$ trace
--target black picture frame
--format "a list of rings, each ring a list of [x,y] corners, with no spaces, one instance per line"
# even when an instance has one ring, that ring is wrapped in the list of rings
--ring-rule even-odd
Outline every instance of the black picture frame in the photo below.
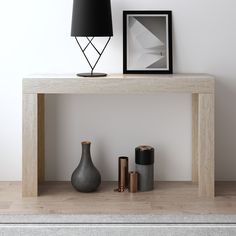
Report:
[[[173,73],[173,69],[172,46],[172,11],[167,10],[163,11],[151,10],[144,10],[140,11],[140,10],[136,11],[132,10],[132,11],[128,10],[130,11],[123,11],[123,73],[126,74],[171,74]],[[139,18],[144,20],[144,17],[156,17],[166,17],[166,23],[164,23],[165,27],[166,27],[164,32],[162,28],[162,34],[166,40],[165,45],[164,43],[162,47],[164,52],[166,56],[165,60],[163,60],[164,58],[160,51],[160,55],[162,56],[161,62],[162,60],[162,65],[161,63],[156,61],[157,65],[158,63],[163,67],[159,68],[150,68],[146,67],[145,69],[143,68],[133,68],[136,66],[131,67],[127,66],[127,61],[128,61],[127,57],[129,56],[127,51],[129,44],[128,46],[127,37],[129,28],[128,27],[128,17],[130,17],[131,16],[136,17],[135,22],[138,16],[142,18]],[[150,38],[152,38],[152,33],[151,31]],[[153,67],[154,63],[150,65],[148,65]],[[147,53],[144,55],[149,56],[146,54],[150,54],[152,53]],[[142,41],[145,42],[144,38]],[[152,18],[149,18],[149,22],[150,20]],[[156,42],[159,39],[157,38]],[[135,24],[139,24],[139,21],[138,23]],[[146,64],[148,61],[147,59]],[[147,35],[149,34],[148,32]],[[166,67],[163,66],[165,65]]]

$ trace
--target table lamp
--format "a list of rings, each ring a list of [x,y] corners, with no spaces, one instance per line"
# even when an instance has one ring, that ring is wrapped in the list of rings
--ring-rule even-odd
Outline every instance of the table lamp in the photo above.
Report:
[[[102,55],[110,40],[113,35],[112,19],[111,12],[111,5],[110,0],[74,0],[73,5],[72,21],[71,32],[71,36],[75,37],[76,40],[91,69],[91,73],[80,73],[76,76],[89,77],[95,77],[106,76],[106,73],[94,73],[94,70],[98,62]],[[88,56],[86,54],[86,50],[89,46],[94,48],[98,55],[98,58],[93,65],[89,60]],[[96,48],[93,41],[95,37],[108,37],[108,38],[103,49],[100,51]],[[79,37],[85,37],[88,42],[83,48],[79,40]]]

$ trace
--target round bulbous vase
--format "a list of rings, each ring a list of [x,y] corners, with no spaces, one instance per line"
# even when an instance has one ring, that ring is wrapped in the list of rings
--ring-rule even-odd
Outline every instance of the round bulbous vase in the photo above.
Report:
[[[80,162],[78,166],[74,171],[71,177],[71,181],[72,185],[77,191],[82,192],[95,192],[101,183],[101,176],[99,172],[92,162],[91,154],[90,153],[90,149],[91,143],[86,141],[87,142],[82,142],[82,154]]]

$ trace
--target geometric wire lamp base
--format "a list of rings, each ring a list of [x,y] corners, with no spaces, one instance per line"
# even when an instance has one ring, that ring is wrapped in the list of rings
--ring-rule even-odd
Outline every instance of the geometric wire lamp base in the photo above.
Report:
[[[107,41],[104,47],[101,52],[99,51],[98,50],[93,43],[94,36],[93,38],[86,37],[88,41],[87,45],[83,48],[82,47],[77,37],[75,37],[76,41],[80,48],[91,69],[91,72],[89,73],[78,73],[77,76],[86,77],[103,77],[108,75],[104,73],[95,73],[93,72],[98,62],[107,46],[111,38],[110,36]],[[92,46],[97,53],[98,55],[98,57],[94,65],[92,65],[88,58],[86,54],[86,49],[90,46]]]

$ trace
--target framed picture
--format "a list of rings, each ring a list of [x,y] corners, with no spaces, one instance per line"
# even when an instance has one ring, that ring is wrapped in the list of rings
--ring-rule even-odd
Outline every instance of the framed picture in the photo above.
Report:
[[[126,74],[130,73],[171,74],[173,73],[172,64],[172,16],[171,11],[124,11],[123,14],[123,73]]]

